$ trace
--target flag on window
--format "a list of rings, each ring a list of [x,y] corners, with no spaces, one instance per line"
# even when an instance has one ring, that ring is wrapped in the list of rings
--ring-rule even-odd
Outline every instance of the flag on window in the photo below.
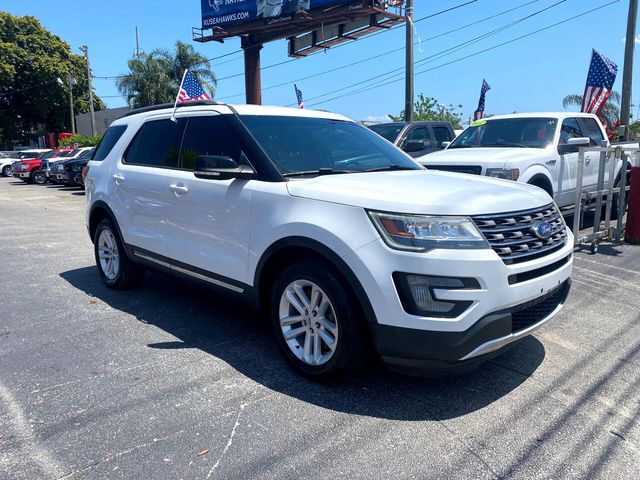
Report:
[[[485,104],[485,96],[487,91],[491,88],[487,82],[483,79],[478,107],[474,113],[474,121],[478,120],[483,118],[484,114]]]
[[[302,109],[304,109],[305,108],[303,99],[302,92],[298,89],[296,84],[294,84],[295,91],[297,99],[298,107]]]
[[[594,49],[592,52],[592,56],[587,78],[583,99],[581,111],[598,115],[609,97],[615,80],[618,68],[614,62],[602,55]]]
[[[180,104],[192,101],[203,100],[210,100],[211,98],[204,90],[194,75],[190,71],[186,70],[181,84],[176,103]]]

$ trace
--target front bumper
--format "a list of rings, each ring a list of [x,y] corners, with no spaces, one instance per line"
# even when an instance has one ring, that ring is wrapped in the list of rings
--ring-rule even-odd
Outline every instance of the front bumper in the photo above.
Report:
[[[485,316],[467,330],[462,332],[436,332],[388,326],[377,324],[371,326],[374,343],[385,364],[391,369],[409,373],[458,373],[472,370],[481,363],[501,353],[518,341],[529,335],[553,318],[562,307],[570,291],[572,280],[568,279],[553,291],[533,301]],[[523,317],[529,318],[529,322],[522,322]]]
[[[29,179],[31,175],[31,172],[25,171],[23,172],[14,172],[14,177],[17,177],[21,179]]]
[[[472,250],[449,250],[441,249],[423,253],[402,252],[389,249],[381,240],[369,243],[356,251],[360,260],[356,272],[376,315],[369,323],[375,346],[382,359],[392,368],[407,370],[453,370],[468,368],[500,352],[510,344],[528,335],[558,313],[568,295],[573,261],[573,236],[567,231],[568,238],[560,249],[543,257],[507,266],[492,249]],[[394,271],[409,274],[476,279],[476,287],[463,289],[435,288],[432,292],[438,301],[465,302],[468,306],[453,318],[429,317],[408,313],[401,301],[402,294],[394,280]],[[522,309],[535,308],[537,304],[552,296],[551,309],[532,319],[520,319]]]

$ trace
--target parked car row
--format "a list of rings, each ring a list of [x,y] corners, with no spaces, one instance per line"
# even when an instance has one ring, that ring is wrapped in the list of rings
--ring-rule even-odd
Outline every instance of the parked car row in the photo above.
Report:
[[[80,148],[62,148],[50,150],[32,150],[18,153],[18,158],[0,159],[0,168],[3,176],[12,176],[25,182],[41,185],[46,183],[61,184],[68,186],[76,186],[84,188],[84,180],[82,174],[82,170],[87,164],[93,152],[94,147],[82,147]]]

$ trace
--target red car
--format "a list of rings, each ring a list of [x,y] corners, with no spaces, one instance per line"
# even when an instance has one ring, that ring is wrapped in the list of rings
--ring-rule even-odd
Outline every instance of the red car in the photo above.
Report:
[[[63,148],[61,149],[53,150],[35,158],[24,159],[18,162],[13,165],[13,176],[29,183],[34,183],[40,185],[46,183],[47,179],[45,172],[40,169],[43,160],[53,158],[65,157],[75,149],[69,148]]]

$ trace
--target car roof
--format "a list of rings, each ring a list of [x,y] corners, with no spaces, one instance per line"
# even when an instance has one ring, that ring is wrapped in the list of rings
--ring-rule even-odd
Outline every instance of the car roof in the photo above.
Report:
[[[569,117],[586,117],[597,118],[594,114],[578,112],[563,111],[565,112],[539,112],[519,113],[499,115],[495,116],[484,118],[484,120],[502,119],[511,118],[558,118],[563,119]]]
[[[193,113],[203,111],[215,111],[224,114],[238,113],[240,115],[273,116],[291,116],[303,118],[318,118],[354,122],[346,116],[320,110],[305,109],[273,106],[251,105],[232,105],[220,104],[210,101],[208,102],[194,102],[190,104],[184,104],[179,107],[176,112],[176,116],[182,116],[186,113]],[[174,110],[173,104],[163,104],[130,111],[123,117],[113,122],[112,125],[124,125],[130,123],[130,119],[135,118],[146,118],[150,116],[163,115],[170,113]]]

